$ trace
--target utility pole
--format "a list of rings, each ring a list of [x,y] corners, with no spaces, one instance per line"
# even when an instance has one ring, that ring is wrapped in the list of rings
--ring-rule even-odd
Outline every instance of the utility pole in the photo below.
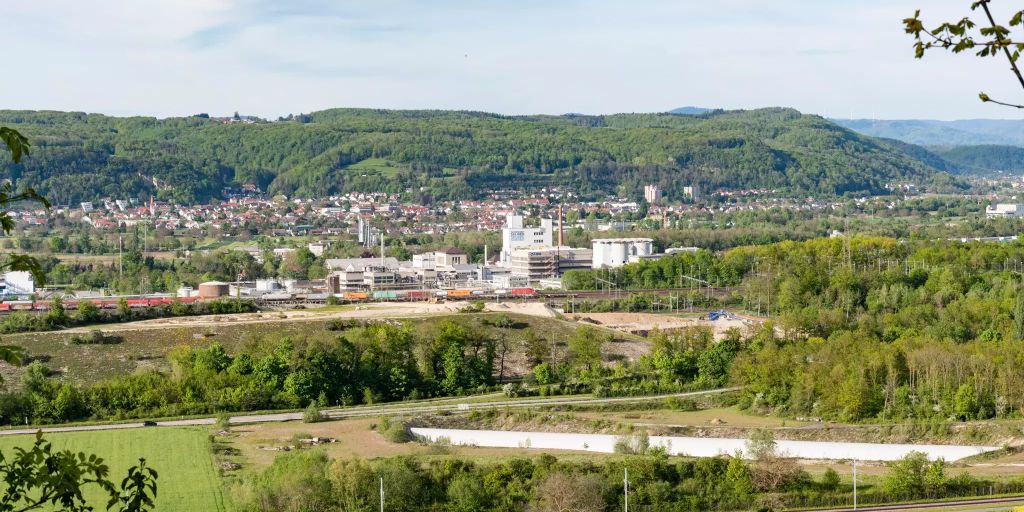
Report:
[[[857,461],[855,458],[852,463],[853,467],[853,509],[856,510],[858,506],[857,499]]]
[[[624,468],[624,512],[628,512],[628,495],[629,489],[628,472],[628,468]]]
[[[380,512],[384,512],[384,494],[383,477],[380,477]]]
[[[119,279],[123,278],[123,247],[122,238],[119,234]]]

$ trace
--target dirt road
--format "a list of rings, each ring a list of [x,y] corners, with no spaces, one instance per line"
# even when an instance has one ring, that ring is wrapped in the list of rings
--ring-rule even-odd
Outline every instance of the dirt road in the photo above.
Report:
[[[740,320],[722,318],[713,321],[700,319],[695,317],[685,317],[663,314],[641,313],[586,313],[566,315],[569,319],[577,320],[588,319],[593,322],[608,328],[633,334],[645,335],[655,329],[669,332],[690,327],[703,326],[709,327],[713,330],[716,341],[722,339],[730,329],[737,328],[744,331],[751,322]]]
[[[589,396],[531,399],[506,400],[482,402],[467,402],[471,397],[437,400],[408,404],[397,403],[387,405],[324,409],[320,413],[331,419],[370,417],[383,415],[396,415],[489,409],[527,408],[585,404],[592,405],[615,403],[631,403],[657,400],[673,397],[683,398],[725,393],[742,389],[733,387],[693,392],[638,397],[594,398]],[[0,436],[33,434],[40,430],[45,433],[51,433],[139,428],[145,426],[140,422],[114,424],[69,426],[0,430]],[[231,416],[230,424],[244,424],[301,420],[303,416],[303,412],[288,412]],[[162,421],[156,422],[156,426],[190,426],[213,425],[217,420],[213,417]]]

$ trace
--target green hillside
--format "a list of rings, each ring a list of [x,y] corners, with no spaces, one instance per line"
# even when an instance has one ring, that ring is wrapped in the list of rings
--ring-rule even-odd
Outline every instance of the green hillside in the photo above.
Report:
[[[1018,172],[1024,171],[1024,148],[1015,146],[981,145],[977,146],[960,146],[934,149],[933,151],[947,161],[968,170],[979,172],[1001,171]]]
[[[221,196],[223,188],[253,182],[272,193],[313,197],[343,191],[416,192],[417,199],[472,198],[489,188],[532,190],[547,186],[564,186],[591,197],[611,193],[637,196],[645,183],[658,183],[670,198],[682,198],[682,186],[697,185],[707,192],[717,189],[774,188],[814,194],[850,194],[883,193],[887,183],[908,181],[929,186],[937,170],[890,142],[859,135],[819,117],[779,108],[748,111],[715,111],[700,115],[644,114],[537,116],[511,117],[477,112],[335,109],[295,116],[274,123],[222,124],[206,118],[122,118],[80,113],[0,111],[0,124],[20,129],[33,141],[33,153],[22,164],[0,163],[0,177],[14,179],[19,186],[32,186],[60,205],[110,197],[156,197],[190,204]]]

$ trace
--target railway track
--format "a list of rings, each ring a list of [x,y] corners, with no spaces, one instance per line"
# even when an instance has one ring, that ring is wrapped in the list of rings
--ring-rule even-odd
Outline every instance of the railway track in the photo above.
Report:
[[[1001,505],[1011,506],[1018,505],[1024,505],[1024,496],[1011,496],[1007,497],[987,498],[978,498],[938,502],[905,504],[860,506],[856,508],[850,507],[822,509],[795,509],[800,512],[866,512],[929,510],[944,509],[956,509],[962,512],[992,510],[997,509],[1002,510]],[[970,508],[976,506],[982,508]]]

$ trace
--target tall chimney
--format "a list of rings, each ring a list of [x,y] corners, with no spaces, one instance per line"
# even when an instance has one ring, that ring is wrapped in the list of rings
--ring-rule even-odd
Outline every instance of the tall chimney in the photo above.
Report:
[[[381,241],[381,266],[384,267],[385,265],[385,242],[384,238],[385,238],[383,231],[380,235]]]
[[[563,223],[563,207],[559,204],[558,211],[558,246],[561,247],[564,245],[563,232],[564,234]]]
[[[488,247],[486,243],[483,248],[483,264],[482,266],[486,267],[488,262]]]

